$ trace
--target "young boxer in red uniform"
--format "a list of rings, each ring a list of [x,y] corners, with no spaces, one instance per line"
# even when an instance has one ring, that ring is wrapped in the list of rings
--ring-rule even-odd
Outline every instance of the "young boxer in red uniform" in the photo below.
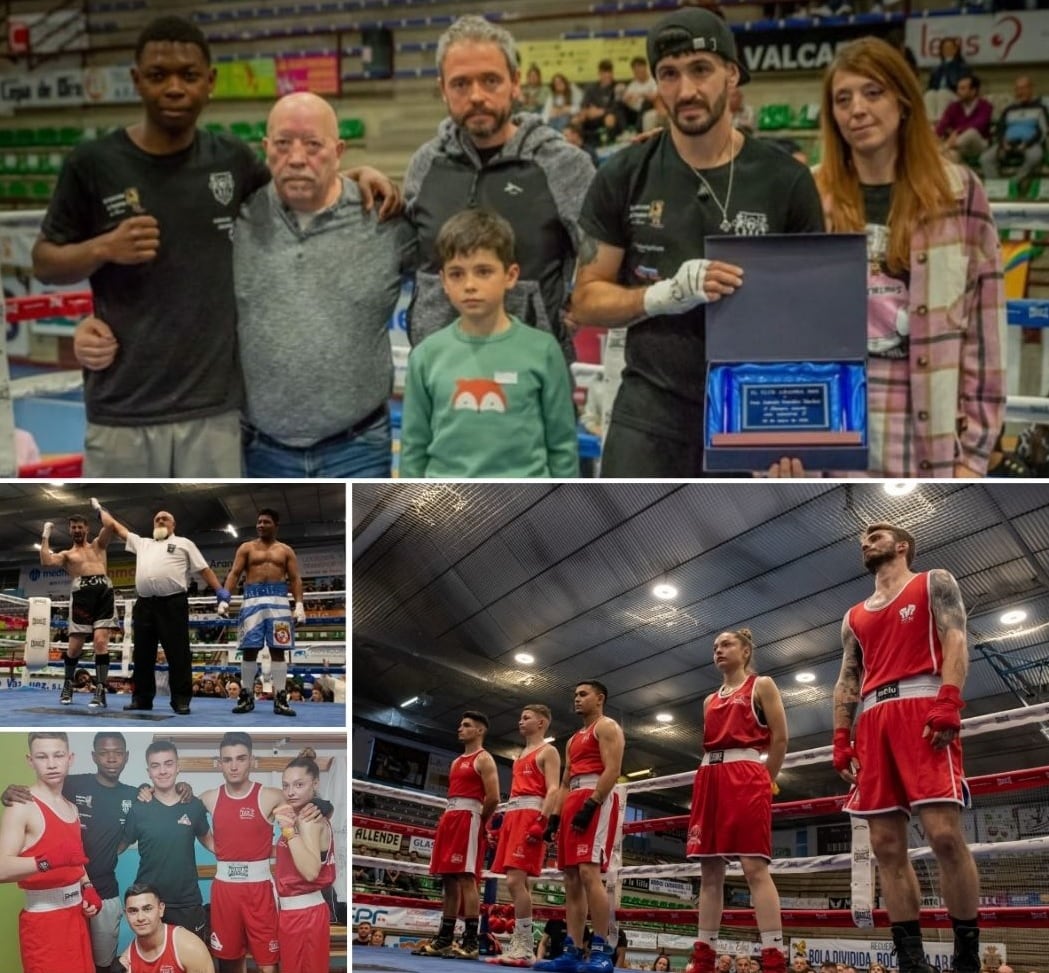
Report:
[[[163,923],[164,905],[156,889],[147,883],[138,883],[129,887],[124,896],[124,913],[135,939],[119,958],[123,968],[131,973],[213,973],[213,961],[204,941],[183,927]]]
[[[438,936],[414,951],[414,955],[477,959],[479,954],[478,926],[479,922],[479,898],[477,882],[483,863],[485,824],[499,802],[497,770],[493,758],[482,747],[488,724],[487,716],[475,711],[463,712],[458,730],[458,738],[464,745],[464,754],[453,760],[449,774],[448,805],[439,822],[430,862],[430,874],[442,876],[443,886],[443,910]],[[461,944],[454,943],[454,929],[461,903],[465,926]]]
[[[786,973],[779,895],[768,870],[771,855],[771,800],[787,747],[787,724],[781,697],[773,681],[752,671],[754,644],[750,629],[719,633],[714,643],[714,663],[724,679],[721,687],[704,701],[703,758],[694,782],[685,855],[702,862],[698,936],[691,959],[692,973],[714,973],[717,956],[715,951],[724,902],[723,890],[727,858],[738,858],[749,887],[762,943],[762,968],[765,973]],[[767,753],[767,762],[761,762],[761,753]]]
[[[602,713],[609,690],[595,679],[578,683],[574,692],[574,708],[583,720],[583,728],[573,735],[566,748],[565,769],[559,792],[561,825],[558,830],[558,865],[564,873],[568,934],[562,956],[538,962],[534,968],[559,973],[612,973],[615,944],[608,941],[610,906],[602,875],[607,870],[621,811],[614,787],[621,771],[624,743],[623,732],[616,722]],[[594,931],[589,960],[582,960],[576,943],[581,943],[588,910]]]
[[[919,923],[920,888],[908,854],[907,821],[916,810],[940,869],[941,892],[954,926],[953,973],[979,973],[979,875],[963,833],[960,810],[968,802],[963,776],[960,731],[961,692],[968,672],[966,613],[956,578],[941,568],[918,574],[910,570],[916,544],[912,534],[890,523],[870,525],[860,538],[864,565],[875,577],[875,593],[846,613],[842,624],[843,663],[834,694],[833,763],[843,778],[856,786],[845,806],[848,813],[869,818],[871,846],[878,862],[883,896],[902,973],[936,973],[926,960]]]
[[[528,704],[522,710],[519,720],[519,730],[525,741],[524,748],[513,766],[510,796],[498,834],[498,842],[492,872],[505,873],[509,892],[514,903],[515,923],[510,946],[492,962],[513,966],[531,966],[534,961],[534,939],[532,925],[532,903],[528,879],[540,875],[547,848],[544,836],[557,804],[561,767],[560,757],[555,747],[543,741],[551,721],[551,710],[543,704]]]
[[[325,817],[307,821],[298,813],[316,797],[320,774],[313,750],[307,748],[289,763],[283,773],[282,781],[285,803],[276,808],[274,816],[281,829],[281,837],[276,846],[275,878],[279,897],[279,931],[282,973],[330,973],[330,911],[321,891],[331,886],[335,879],[335,845],[331,824]]]
[[[246,733],[230,732],[221,737],[219,748],[219,762],[224,784],[201,795],[201,800],[211,815],[217,868],[211,894],[211,951],[220,962],[221,973],[246,973],[246,955],[249,949],[261,973],[276,973],[279,955],[277,910],[269,862],[273,841],[273,816],[275,808],[284,802],[283,791],[253,782],[250,777],[253,761],[251,738]]]
[[[19,916],[18,929],[23,973],[95,973],[87,920],[103,906],[98,894],[87,878],[79,817],[76,807],[62,796],[63,785],[73,761],[66,734],[55,732],[29,733],[27,762],[37,776],[30,788],[32,802],[11,805],[0,820],[0,882],[15,882],[26,892],[26,904]]]

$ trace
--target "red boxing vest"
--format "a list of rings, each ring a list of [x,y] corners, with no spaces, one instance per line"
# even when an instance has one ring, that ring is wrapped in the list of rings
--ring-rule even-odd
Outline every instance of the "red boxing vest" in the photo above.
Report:
[[[321,868],[316,878],[311,881],[302,876],[296,867],[286,839],[282,835],[276,846],[276,864],[274,874],[279,896],[294,896],[325,889],[333,883],[336,875],[334,837],[328,822],[328,846],[323,855]]]
[[[163,928],[165,937],[163,950],[155,960],[146,960],[138,952],[137,941],[133,941],[129,953],[131,973],[185,973],[185,966],[180,962],[175,949],[175,926],[164,923]]]
[[[757,705],[753,690],[758,676],[752,673],[737,689],[725,696],[717,692],[707,707],[704,719],[703,746],[706,752],[738,748],[752,748],[763,752],[768,749],[770,734],[769,728],[759,722],[756,711]]]
[[[244,798],[233,798],[227,794],[225,785],[219,787],[212,820],[216,859],[222,861],[244,862],[269,860],[273,837],[273,826],[260,809],[259,802],[262,785],[256,782]]]
[[[461,755],[452,761],[449,777],[448,798],[470,798],[483,802],[485,795],[483,783],[481,778],[475,767],[476,760],[484,752],[483,748],[474,753]]]
[[[44,820],[44,829],[38,840],[18,853],[20,857],[48,856],[58,848],[73,845],[82,849],[82,837],[79,819],[75,818],[72,822],[66,822],[61,818],[46,804],[34,796],[33,800],[42,813]],[[64,866],[24,877],[17,882],[18,887],[27,890],[42,890],[59,888],[79,882],[84,873],[84,866]]]
[[[546,782],[544,774],[537,764],[537,757],[544,745],[515,760],[513,765],[510,797],[533,796],[545,798],[546,792]]]
[[[891,601],[881,608],[872,611],[859,604],[848,611],[848,624],[858,641],[864,670],[861,695],[866,695],[884,685],[916,676],[942,673],[943,651],[930,606],[928,572],[922,572],[911,579]]]
[[[596,727],[599,720],[594,723],[579,730],[571,737],[568,746],[568,761],[572,776],[587,774],[600,774],[605,770],[600,751],[600,746],[596,733]]]

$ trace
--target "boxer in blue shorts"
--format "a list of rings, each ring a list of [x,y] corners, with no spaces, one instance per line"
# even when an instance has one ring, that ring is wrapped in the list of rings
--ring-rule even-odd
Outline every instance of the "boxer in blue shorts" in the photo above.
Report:
[[[294,549],[275,538],[280,518],[275,510],[265,508],[258,512],[256,524],[258,538],[240,545],[225,584],[227,590],[238,583],[243,575],[244,584],[242,605],[239,617],[241,654],[241,690],[233,714],[251,713],[255,706],[253,688],[258,667],[259,650],[268,646],[271,656],[275,714],[292,717],[296,715],[288,704],[286,688],[288,663],[286,652],[294,646],[294,627],[306,623],[302,597],[302,583]],[[289,605],[289,592],[294,600],[294,612]]]

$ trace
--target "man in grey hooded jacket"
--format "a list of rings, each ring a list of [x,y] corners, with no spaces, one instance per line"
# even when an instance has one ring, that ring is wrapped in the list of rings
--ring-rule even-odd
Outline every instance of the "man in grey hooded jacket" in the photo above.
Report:
[[[413,346],[457,317],[442,289],[434,244],[442,223],[456,213],[471,206],[492,210],[506,218],[514,229],[521,274],[516,287],[507,296],[507,310],[524,322],[555,334],[570,362],[573,358],[571,339],[563,318],[580,238],[578,222],[581,205],[595,170],[589,157],[533,114],[512,115],[511,106],[521,93],[517,51],[512,36],[504,29],[477,16],[463,16],[447,29],[438,42],[437,60],[442,96],[450,112],[435,137],[416,151],[409,164],[404,185],[408,216],[417,231],[419,262],[415,277],[415,291],[408,319],[409,337]]]

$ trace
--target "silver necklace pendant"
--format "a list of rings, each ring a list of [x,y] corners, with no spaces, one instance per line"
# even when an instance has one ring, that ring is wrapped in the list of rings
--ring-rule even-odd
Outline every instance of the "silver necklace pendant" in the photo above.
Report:
[[[732,228],[732,224],[726,218],[721,221],[719,225],[720,230],[725,233],[728,233]]]

